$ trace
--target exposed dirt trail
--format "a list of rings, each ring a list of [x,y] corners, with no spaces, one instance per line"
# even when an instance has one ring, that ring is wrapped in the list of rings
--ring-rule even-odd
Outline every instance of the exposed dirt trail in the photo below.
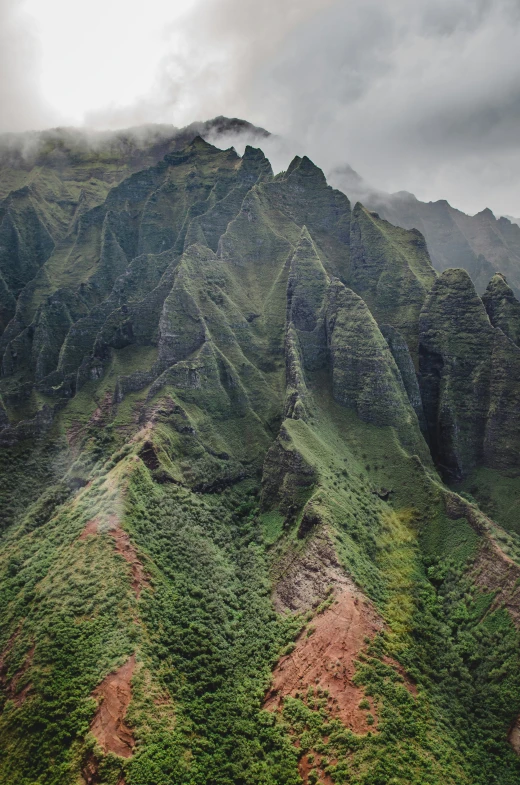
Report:
[[[111,527],[109,533],[114,539],[116,552],[120,554],[130,566],[132,575],[132,588],[138,600],[142,589],[149,586],[149,583],[142,564],[137,555],[136,549],[131,542],[128,533],[122,529],[116,516],[110,516]]]
[[[123,666],[116,671],[107,675],[92,694],[98,701],[98,708],[92,721],[90,729],[105,753],[110,752],[125,758],[131,757],[135,743],[131,729],[125,723],[126,713],[132,697],[131,682],[135,666],[135,655],[132,655]]]
[[[491,540],[487,540],[480,549],[472,570],[472,576],[475,583],[485,591],[496,591],[496,596],[490,608],[490,612],[495,610],[502,604],[507,608],[516,626],[520,629],[520,567],[500,549],[498,545]]]
[[[32,684],[29,681],[22,689],[18,691],[18,684],[28,669],[31,667],[35,650],[34,644],[27,652],[23,664],[9,680],[6,679],[6,674],[8,669],[7,662],[22,627],[22,623],[20,623],[17,629],[10,638],[0,658],[0,684],[4,689],[7,697],[13,701],[18,708],[22,705],[32,688]]]
[[[12,634],[8,640],[2,653],[0,656],[0,681],[4,679],[7,668],[7,661],[12,650],[15,642],[20,632],[23,625],[23,621],[18,624],[18,626]]]
[[[98,524],[99,522],[97,518],[89,520],[88,522],[83,530],[80,535],[79,540],[85,540],[88,536],[92,536],[98,534]]]
[[[142,564],[138,557],[137,552],[131,541],[127,532],[121,527],[118,516],[114,514],[109,516],[109,525],[108,534],[113,538],[116,552],[120,554],[130,566],[132,578],[132,588],[137,599],[139,599],[142,589],[149,586],[149,582]],[[98,518],[92,518],[86,525],[79,537],[80,540],[84,540],[99,533],[99,526],[100,522]]]

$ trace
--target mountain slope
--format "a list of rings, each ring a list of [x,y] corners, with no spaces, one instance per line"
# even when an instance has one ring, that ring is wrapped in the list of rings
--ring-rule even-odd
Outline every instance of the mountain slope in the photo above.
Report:
[[[2,533],[0,543],[0,781],[7,783],[143,785],[374,783],[517,783],[518,779],[520,542],[512,516],[486,490],[490,475],[516,494],[518,362],[515,295],[494,277],[483,304],[467,275],[453,269],[436,276],[421,233],[393,226],[329,186],[322,172],[305,156],[276,177],[260,149],[220,150],[196,136],[159,156],[144,144],[144,167],[130,172],[126,147],[117,164],[119,175],[68,224],[46,255],[26,242],[25,280],[9,285],[11,304],[0,339],[0,485]],[[20,211],[17,219],[34,241],[34,214]],[[59,216],[60,204],[48,195],[41,214]],[[111,166],[97,161],[103,183]]]

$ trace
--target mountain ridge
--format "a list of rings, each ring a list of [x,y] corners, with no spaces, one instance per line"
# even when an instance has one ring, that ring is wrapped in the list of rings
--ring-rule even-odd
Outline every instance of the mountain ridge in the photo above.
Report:
[[[329,174],[330,182],[391,222],[407,229],[415,228],[424,235],[435,268],[439,273],[451,266],[460,266],[469,273],[479,293],[483,293],[490,278],[497,272],[507,275],[517,297],[520,293],[520,281],[518,275],[520,256],[520,234],[515,220],[507,216],[495,217],[491,209],[485,208],[472,217],[451,206],[446,199],[423,202],[407,191],[399,191],[391,194],[377,190],[364,181],[362,177],[348,166],[334,168]]]

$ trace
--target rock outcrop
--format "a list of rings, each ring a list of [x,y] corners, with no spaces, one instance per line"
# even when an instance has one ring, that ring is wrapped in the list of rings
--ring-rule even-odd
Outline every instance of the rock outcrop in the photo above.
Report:
[[[420,322],[419,370],[422,396],[432,454],[445,476],[451,480],[459,480],[469,475],[476,466],[483,465],[499,468],[518,466],[517,384],[519,355],[518,348],[497,326],[493,327],[467,273],[462,268],[444,271],[434,285],[422,311]],[[492,292],[503,291],[502,278],[496,275],[489,289],[488,306],[498,320],[498,312],[491,303]]]
[[[424,442],[420,433],[417,417],[409,401],[401,375],[389,347],[364,301],[357,295],[338,281],[333,279],[328,293],[327,316],[327,331],[332,369],[332,387],[335,400],[347,407],[353,409],[362,421],[376,425],[395,427],[404,444],[416,452],[425,454]]]
[[[505,277],[502,274],[498,273],[493,276],[486,289],[482,297],[487,312],[491,323],[495,327],[501,329],[504,334],[515,344],[520,345],[520,303],[515,296]]]

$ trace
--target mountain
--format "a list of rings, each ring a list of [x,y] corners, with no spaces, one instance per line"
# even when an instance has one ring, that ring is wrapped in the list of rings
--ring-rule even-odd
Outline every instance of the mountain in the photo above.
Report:
[[[512,223],[519,225],[520,225],[520,218],[515,217],[510,215],[504,214],[506,215],[500,216],[507,219]]]
[[[44,134],[32,160],[19,144],[4,164],[0,232],[3,320],[0,330],[0,781],[8,785],[201,785],[396,784],[409,785],[517,785],[520,775],[520,530],[517,513],[520,488],[520,305],[503,274],[493,275],[482,299],[464,269],[434,271],[422,233],[393,225],[333,188],[310,159],[297,157],[276,177],[260,148],[218,150],[204,139],[196,132],[129,131],[85,148],[72,131]]]
[[[86,132],[75,129],[56,129],[44,132],[0,135],[0,327],[2,331],[14,314],[17,296],[61,242],[76,228],[84,213],[104,202],[111,188],[130,175],[158,163],[167,154],[181,149],[200,134],[217,140],[220,136],[259,139],[268,137],[269,133],[242,120],[217,117],[210,121],[193,123],[182,130],[171,126],[143,126],[116,133]]]
[[[491,276],[497,271],[505,274],[516,296],[520,296],[520,227],[517,220],[509,216],[495,217],[488,207],[472,217],[453,207],[445,200],[425,203],[419,200],[412,194],[404,191],[389,194],[373,188],[348,166],[337,168],[329,174],[329,181],[352,199],[362,201],[366,207],[392,223],[407,229],[417,228],[425,237],[433,265],[437,271],[441,272],[450,267],[461,267],[469,273],[479,294],[483,293]]]

